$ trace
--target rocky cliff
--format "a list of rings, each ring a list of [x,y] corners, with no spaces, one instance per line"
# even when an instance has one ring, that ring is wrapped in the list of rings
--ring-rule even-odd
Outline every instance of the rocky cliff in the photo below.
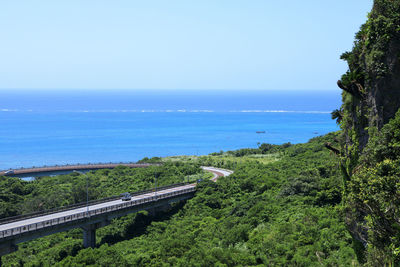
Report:
[[[349,68],[338,82],[338,86],[343,90],[342,97],[343,103],[340,109],[333,112],[332,116],[340,124],[343,134],[340,143],[341,148],[339,153],[344,177],[344,194],[346,201],[346,220],[350,230],[356,242],[360,242],[364,248],[368,247],[365,260],[360,250],[360,261],[366,260],[370,264],[374,265],[382,261],[392,264],[400,263],[400,225],[399,215],[400,183],[400,122],[400,112],[396,118],[396,113],[400,107],[400,0],[375,0],[367,21],[356,35],[352,51],[344,53],[341,58],[347,61]]]
[[[355,143],[359,144],[358,151],[362,151],[367,144],[369,135],[374,134],[376,130],[381,129],[394,115],[400,106],[400,27],[399,23],[400,19],[400,1],[388,0],[376,0],[367,21],[356,35],[355,44],[352,51],[344,53],[341,58],[348,62],[349,69],[338,82],[338,86],[343,90],[343,101],[342,110],[345,121],[342,128],[347,132],[347,144],[350,145]],[[352,137],[350,133],[353,129],[356,136]]]

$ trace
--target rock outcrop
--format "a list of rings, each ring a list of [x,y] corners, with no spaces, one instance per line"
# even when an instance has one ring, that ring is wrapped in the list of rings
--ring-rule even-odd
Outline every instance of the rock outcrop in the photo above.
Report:
[[[397,146],[397,126],[394,122],[387,126],[395,117],[396,113],[400,108],[400,0],[375,0],[367,21],[356,35],[356,39],[352,51],[344,53],[341,58],[347,61],[349,69],[338,82],[338,87],[342,89],[342,107],[332,113],[332,118],[340,118],[340,124],[342,131],[340,158],[344,177],[344,194],[346,201],[346,221],[354,239],[365,247],[369,246],[367,255],[369,263],[374,265],[373,260],[382,260],[390,264],[400,263],[400,240],[396,241],[394,236],[400,234],[400,220],[397,224],[396,212],[400,209],[391,207],[391,198],[396,199],[400,194],[400,189],[387,183],[400,183],[400,170],[395,166],[400,164],[400,155],[388,146]],[[386,149],[394,152],[390,155],[381,152]],[[361,255],[359,261],[364,261]]]

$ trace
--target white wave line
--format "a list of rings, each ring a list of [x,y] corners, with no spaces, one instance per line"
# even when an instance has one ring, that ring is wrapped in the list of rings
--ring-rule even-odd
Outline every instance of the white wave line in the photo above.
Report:
[[[120,110],[115,110],[61,110],[47,111],[50,112],[60,112],[83,113],[187,113],[185,112],[192,113],[211,113],[215,112],[244,113],[288,113],[311,114],[330,114],[330,111],[303,111],[281,110],[231,110],[225,111],[227,110],[222,110],[214,111],[216,110],[198,109],[189,110],[185,109],[178,109],[176,110],[170,109],[161,110],[151,109],[134,110],[124,109]],[[13,109],[0,109],[0,112],[32,112],[35,110],[29,109],[25,110]]]
[[[1,112],[16,112],[20,110],[16,109],[10,109],[2,108],[4,109],[0,109]]]

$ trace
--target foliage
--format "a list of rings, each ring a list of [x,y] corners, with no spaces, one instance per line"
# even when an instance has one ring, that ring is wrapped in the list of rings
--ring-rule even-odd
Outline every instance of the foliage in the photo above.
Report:
[[[394,118],[387,124],[382,128],[380,132],[370,138],[370,140],[367,146],[364,151],[362,159],[365,165],[375,165],[386,160],[395,160],[399,158],[400,154],[400,109],[396,114]]]
[[[350,188],[349,195],[347,196],[349,203],[358,206],[361,211],[365,214],[366,226],[369,230],[369,242],[372,246],[368,251],[369,261],[375,262],[378,257],[381,262],[400,264],[400,222],[398,218],[400,203],[400,110],[396,113],[396,117],[383,127],[381,131],[370,139],[362,157],[362,164],[357,173],[354,174],[350,184]]]
[[[0,218],[65,206],[86,201],[86,176],[75,173],[50,177],[40,177],[31,182],[27,182],[17,178],[5,177],[0,177]],[[153,166],[146,168],[131,168],[123,166],[119,166],[111,170],[107,169],[87,173],[89,187],[88,194],[90,200],[100,199],[106,197],[117,195],[124,192],[133,192],[155,187],[155,176],[157,176],[157,185],[160,186],[191,180],[199,179],[202,175],[193,175],[202,172],[198,164],[187,164],[180,162],[167,162],[161,166]]]
[[[399,240],[400,230],[398,218],[400,171],[399,167],[400,159],[400,114],[394,115],[400,105],[398,101],[398,78],[400,31],[400,1],[386,0],[375,0],[372,11],[356,35],[353,50],[345,53],[340,57],[347,61],[349,69],[341,78],[337,85],[343,90],[342,97],[343,102],[341,108],[332,112],[332,118],[337,120],[341,127],[343,134],[340,138],[341,144],[340,160],[345,188],[344,193],[345,205],[348,227],[354,238],[365,246],[358,246],[357,253],[362,256],[366,251],[366,265],[374,266],[383,264],[400,265],[400,244]],[[359,259],[363,262],[363,256]]]
[[[159,173],[161,177],[167,177],[166,173],[176,170],[189,173],[192,167],[196,170],[198,165],[206,162],[211,165],[234,169],[234,174],[219,179],[216,183],[206,180],[198,184],[196,196],[185,203],[180,203],[163,213],[158,213],[153,218],[146,211],[116,219],[108,226],[97,230],[97,247],[85,249],[81,247],[81,231],[76,229],[65,233],[61,233],[24,243],[17,252],[3,257],[3,264],[8,265],[45,266],[49,265],[62,266],[251,266],[346,266],[357,265],[351,239],[340,216],[341,189],[337,187],[340,177],[336,158],[324,148],[324,142],[332,141],[339,134],[333,133],[328,135],[312,139],[309,143],[292,145],[281,149],[279,160],[264,162],[253,160],[233,161],[234,156],[206,156],[186,158],[182,157],[187,163],[182,163],[176,158],[168,160],[167,167]],[[108,178],[116,177],[113,170],[104,170],[90,175],[100,180],[98,186],[104,189],[103,182],[110,188],[109,193],[124,191],[117,183],[107,183]],[[146,177],[137,175],[129,181],[137,183],[141,179]],[[152,169],[138,171],[152,174]],[[125,171],[133,171],[121,168],[122,177]]]
[[[251,155],[256,155],[262,154],[260,155],[267,154],[278,153],[283,151],[283,149],[290,147],[292,144],[289,142],[281,145],[270,144],[268,143],[263,143],[258,145],[258,148],[245,148],[233,151],[228,151],[225,153],[221,152],[217,153],[213,153],[211,154],[212,156],[225,155],[223,154],[230,156],[241,157]]]
[[[331,116],[332,120],[336,120],[336,123],[339,124],[340,124],[343,118],[343,110],[341,109],[337,109],[331,112]]]

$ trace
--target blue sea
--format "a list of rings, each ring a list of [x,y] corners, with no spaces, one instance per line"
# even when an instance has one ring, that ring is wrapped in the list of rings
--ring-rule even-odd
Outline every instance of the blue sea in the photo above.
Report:
[[[281,144],[286,142],[297,143],[307,141],[311,138],[339,129],[330,116],[330,112],[340,106],[341,99],[339,91],[257,91],[245,90],[241,91],[215,90],[137,90],[133,91],[115,90],[8,90],[1,89],[0,94],[0,169],[76,163],[119,162],[131,162],[147,157],[181,155],[198,155],[250,147],[254,148],[259,143]],[[255,133],[263,130],[266,133]]]

